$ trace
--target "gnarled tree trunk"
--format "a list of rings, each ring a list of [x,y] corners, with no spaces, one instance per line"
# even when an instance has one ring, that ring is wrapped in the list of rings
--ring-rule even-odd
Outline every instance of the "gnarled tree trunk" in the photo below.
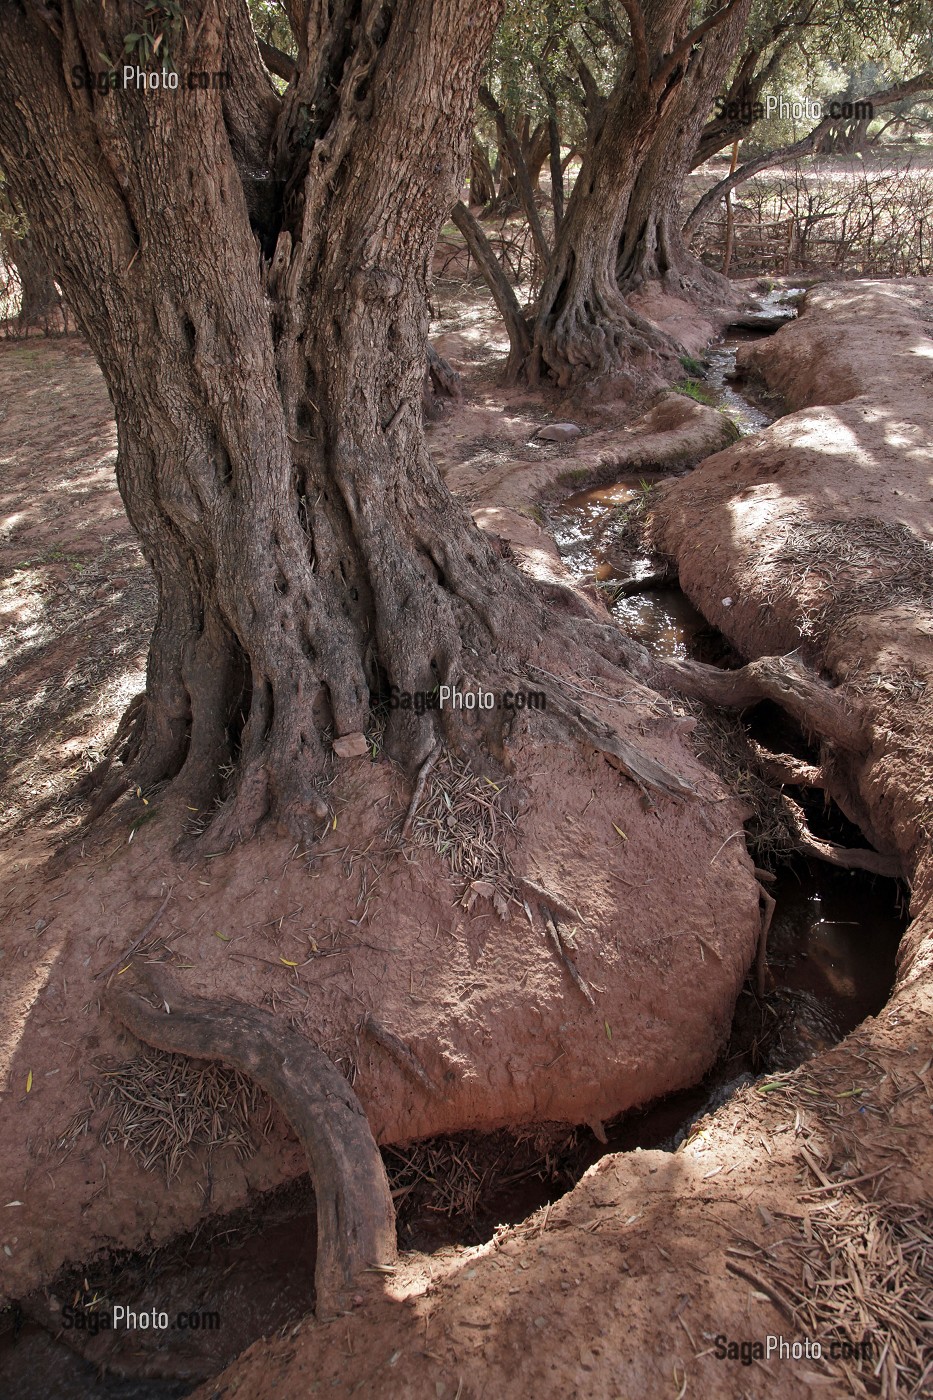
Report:
[[[660,281],[666,291],[681,296],[728,300],[732,294],[727,279],[708,269],[686,249],[681,233],[683,218],[681,206],[684,184],[703,131],[705,119],[739,46],[747,20],[751,0],[742,0],[704,37],[656,131],[640,168],[628,202],[619,243],[616,271],[620,288],[627,293],[654,279]]]
[[[485,146],[478,139],[474,139],[471,150],[469,189],[470,205],[479,208],[485,208],[495,197],[496,192],[495,181]]]
[[[128,1],[101,9],[64,0],[61,15],[8,5],[0,66],[0,158],[102,366],[118,420],[120,493],[158,582],[159,605],[149,656],[146,695],[123,725],[122,765],[103,773],[98,808],[130,786],[170,784],[162,805],[180,821],[195,808],[215,841],[245,835],[267,814],[301,839],[315,835],[327,810],[321,789],[336,738],[365,732],[372,702],[389,684],[424,693],[513,642],[542,621],[517,577],[448,494],[424,445],[421,404],[427,325],[427,284],[434,240],[466,161],[472,103],[500,4],[435,0],[428,12],[414,0],[302,7],[297,32],[298,76],[280,101],[260,61],[245,1],[192,0],[168,42],[183,84],[179,92],[90,92],[65,85],[74,64],[99,67],[99,54],[119,52],[138,16]],[[413,769],[435,744],[437,726],[459,739],[458,713],[398,710],[389,717],[385,747]],[[245,190],[265,170],[279,201],[266,201],[266,225],[253,230]],[[184,73],[226,71],[235,78],[226,90],[185,90]]]
[[[671,95],[666,87],[654,94],[644,70],[638,70],[634,56],[623,71],[606,105],[598,131],[588,148],[561,224],[537,305],[532,378],[542,371],[552,376],[561,388],[584,379],[625,375],[640,361],[673,352],[673,346],[626,306],[616,280],[617,251],[627,205],[639,168]]]
[[[5,256],[14,264],[20,285],[21,299],[17,320],[18,330],[23,331],[38,328],[49,329],[51,322],[61,310],[62,301],[47,262],[30,233],[26,233],[23,237],[5,236],[3,242]]]
[[[561,386],[609,375],[624,379],[641,365],[676,359],[680,347],[639,318],[626,303],[617,278],[620,249],[633,220],[640,218],[638,204],[660,171],[651,154],[663,152],[664,135],[688,123],[682,142],[692,150],[710,105],[705,95],[713,65],[706,60],[707,45],[715,52],[740,38],[751,0],[732,0],[722,9],[711,11],[695,29],[686,33],[685,10],[673,0],[646,0],[631,5],[632,53],[609,98],[586,154],[563,220],[537,308],[533,375],[544,368]],[[663,204],[671,201],[671,189],[665,186],[659,196]],[[681,182],[684,171],[678,158],[675,179]],[[729,39],[718,40],[718,29],[726,27]],[[644,167],[645,183],[638,185]]]

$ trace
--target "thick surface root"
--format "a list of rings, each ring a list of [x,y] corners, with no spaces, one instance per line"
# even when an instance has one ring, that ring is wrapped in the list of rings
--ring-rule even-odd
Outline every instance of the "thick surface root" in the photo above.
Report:
[[[622,737],[618,732],[589,713],[562,686],[560,696],[555,690],[560,678],[532,667],[531,674],[546,680],[550,688],[550,712],[557,715],[572,736],[595,749],[639,788],[646,799],[654,792],[670,797],[696,797],[697,791],[693,785]]]
[[[106,995],[109,1008],[140,1040],[159,1049],[227,1063],[252,1078],[276,1101],[300,1137],[308,1159],[317,1205],[316,1307],[318,1316],[333,1316],[351,1306],[356,1292],[366,1285],[366,1274],[389,1268],[396,1258],[395,1213],[383,1163],[362,1107],[348,1082],[321,1051],[269,1013],[239,1001],[206,999],[188,994],[163,967],[150,964],[133,970],[142,984],[139,992],[118,983]],[[141,992],[156,996],[155,1006]]]
[[[869,740],[864,714],[836,689],[824,682],[793,654],[761,657],[732,672],[697,661],[657,657],[611,624],[594,623],[591,629],[597,633],[599,649],[613,662],[624,666],[644,684],[729,710],[742,711],[768,699],[780,707],[798,723],[805,732],[843,751],[859,754],[867,751]]]
[[[895,857],[870,849],[855,847],[844,847],[816,836],[809,828],[802,808],[785,794],[782,804],[790,819],[790,823],[795,835],[798,849],[801,853],[844,869],[857,869],[892,878],[900,878],[904,872],[901,862]]]

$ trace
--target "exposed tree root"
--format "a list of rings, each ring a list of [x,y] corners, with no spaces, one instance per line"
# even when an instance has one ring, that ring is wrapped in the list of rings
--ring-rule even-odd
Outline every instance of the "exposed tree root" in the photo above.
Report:
[[[75,783],[68,796],[73,799],[85,797],[92,793],[98,794],[84,820],[91,821],[98,815],[129,786],[130,778],[126,773],[112,774],[112,768],[115,760],[126,766],[138,750],[140,738],[145,719],[146,697],[145,692],[139,692],[128,704],[121,717],[107,756]],[[114,795],[105,797],[112,790]]]
[[[327,1056],[268,1012],[237,1001],[211,1000],[191,995],[159,964],[133,968],[144,990],[159,998],[156,1007],[142,995],[118,982],[105,996],[110,1010],[142,1041],[159,1049],[227,1063],[254,1079],[278,1104],[301,1139],[307,1156],[317,1203],[316,1311],[319,1317],[336,1315],[352,1305],[354,1293],[365,1286],[368,1271],[388,1268],[396,1258],[395,1214],[384,1166],[364,1112],[354,1092]]]
[[[867,751],[868,741],[864,715],[793,655],[762,657],[730,672],[697,661],[658,657],[611,625],[596,624],[604,654],[627,669],[643,683],[663,691],[671,691],[728,710],[745,710],[767,699],[775,703],[797,721],[804,731],[845,751],[860,753]]]
[[[653,572],[639,577],[632,577],[618,581],[613,581],[612,590],[616,598],[631,597],[676,584],[676,577],[670,570]]]
[[[420,1084],[433,1096],[438,1096],[441,1092],[410,1048],[397,1036],[386,1028],[370,1014],[366,1013],[361,1028],[386,1051]]]
[[[559,694],[554,688],[559,679],[541,671],[548,676],[550,682],[549,711],[559,717],[571,734],[597,750],[615,767],[633,781],[646,799],[650,799],[650,792],[654,791],[670,797],[694,797],[698,793],[694,786],[620,736],[616,731],[580,707],[566,692]],[[532,673],[538,668],[529,667]]]
[[[767,969],[767,941],[777,902],[759,881],[759,893],[761,922],[755,962],[756,978],[756,989],[759,1000],[765,996]]]
[[[749,747],[756,768],[767,781],[782,786],[799,786],[825,790],[826,780],[822,768],[790,755],[771,753],[753,740],[749,739]]]
[[[406,840],[410,834],[411,828],[429,776],[435,766],[442,751],[441,743],[437,743],[421,767],[401,832],[401,839]]]
[[[595,1007],[595,1001],[589,986],[579,971],[571,954],[572,943],[562,935],[558,925],[547,906],[542,903],[539,907],[544,922],[547,935],[558,958],[569,974],[571,979],[591,1008]]]
[[[785,795],[782,803],[791,820],[798,848],[801,853],[845,869],[857,869],[892,878],[900,878],[903,874],[903,868],[898,858],[867,849],[843,847],[818,837],[808,828],[804,812],[797,803]]]
[[[677,689],[680,693],[728,709],[743,710],[767,699],[776,703],[809,733],[849,751],[863,751],[867,744],[864,719],[839,693],[817,677],[801,662],[791,655],[782,657],[762,657],[735,671],[725,671],[693,661],[672,660],[662,663],[667,687]]]
[[[766,699],[775,703],[799,723],[806,733],[832,748],[854,755],[866,754],[870,740],[863,714],[793,655],[759,658],[732,672],[698,662],[654,657],[647,649],[610,626],[595,625],[601,636],[603,653],[654,689],[673,691],[723,709],[744,710]],[[899,858],[868,849],[847,848],[817,837],[809,828],[802,808],[784,793],[779,797],[798,852],[846,869],[859,869],[891,878],[902,878],[904,871]],[[756,745],[758,765],[766,778],[777,783],[826,788],[824,769],[785,755],[770,755]]]

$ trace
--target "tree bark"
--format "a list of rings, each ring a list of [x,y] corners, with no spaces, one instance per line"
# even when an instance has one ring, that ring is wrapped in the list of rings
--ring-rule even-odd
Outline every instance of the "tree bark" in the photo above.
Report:
[[[366,1288],[367,1274],[390,1269],[396,1260],[395,1212],[383,1162],[362,1106],[348,1083],[327,1056],[269,1012],[241,1002],[212,1000],[192,995],[160,965],[147,963],[135,973],[142,986],[136,991],[118,980],[105,995],[109,1008],[141,1041],[162,1050],[225,1063],[252,1077],[277,1103],[300,1139],[308,1160],[316,1200],[317,1250],[315,1273],[315,1310],[319,1321],[350,1309],[357,1290]],[[155,1007],[140,991],[156,996]]]
[[[549,168],[551,187],[551,198],[555,235],[559,230],[563,218],[564,206],[564,192],[563,171],[561,160],[559,129],[556,116],[551,115],[548,121],[549,149]]]
[[[15,267],[20,284],[21,294],[20,308],[17,319],[17,327],[22,332],[37,328],[48,330],[52,321],[62,309],[62,301],[48,264],[31,234],[27,233],[22,237],[5,236],[3,242],[6,255]]]
[[[748,18],[751,0],[741,0],[703,40],[658,127],[642,163],[629,200],[619,242],[616,270],[620,288],[627,293],[650,281],[660,281],[665,291],[692,299],[728,300],[732,294],[727,279],[708,269],[687,250],[681,235],[681,206],[684,183],[701,136],[706,117],[739,46]]]
[[[246,836],[264,816],[304,841],[317,835],[328,810],[323,794],[334,739],[366,730],[371,704],[391,682],[414,693],[462,678],[471,656],[504,654],[543,621],[543,608],[448,494],[424,445],[421,403],[427,333],[427,282],[434,241],[467,157],[471,107],[499,4],[435,0],[429,16],[417,3],[307,6],[297,38],[298,73],[280,101],[262,65],[244,0],[222,9],[211,0],[189,4],[172,45],[179,72],[234,71],[231,91],[88,93],[65,84],[74,64],[99,68],[99,54],[119,52],[137,14],[128,1],[102,10],[65,0],[60,24],[50,12],[7,5],[0,68],[0,161],[104,370],[118,425],[118,486],[158,585],[158,612],[149,654],[145,703],[134,714],[120,758],[100,774],[96,812],[129,786],[168,787],[161,804],[177,824],[194,807],[214,843]],[[385,737],[387,751],[414,770],[442,734],[466,744],[459,712],[392,711]],[[273,257],[266,261],[251,229],[245,182],[259,169],[280,191]]]
[[[485,146],[478,140],[474,139],[471,150],[470,179],[470,204],[475,207],[484,208],[493,201],[496,193],[495,181]]]
[[[548,122],[540,122],[530,134],[527,144],[523,144],[523,152],[526,166],[533,191],[538,192],[542,171],[551,154],[551,138]]]

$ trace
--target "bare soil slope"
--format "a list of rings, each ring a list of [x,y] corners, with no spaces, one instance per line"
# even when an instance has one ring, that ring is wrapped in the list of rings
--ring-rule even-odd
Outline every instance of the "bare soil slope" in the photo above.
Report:
[[[138,957],[170,957],[178,975],[202,995],[234,996],[274,1010],[331,1054],[355,1085],[380,1143],[399,1143],[448,1131],[546,1122],[592,1123],[698,1079],[719,1051],[758,936],[757,889],[743,844],[729,839],[741,823],[741,807],[699,763],[669,703],[636,683],[611,696],[569,656],[552,656],[542,638],[540,690],[560,671],[593,713],[698,789],[697,798],[644,801],[638,788],[593,750],[562,738],[547,713],[515,713],[500,765],[471,777],[439,765],[411,842],[396,839],[411,789],[378,753],[337,763],[330,795],[333,818],[311,854],[271,836],[197,864],[174,855],[159,822],[156,794],[132,793],[108,823],[46,865],[50,839],[75,834],[75,813],[61,802],[69,780],[96,759],[129,693],[138,686],[152,599],[113,484],[114,441],[106,396],[88,352],[71,343],[0,346],[6,416],[3,422],[7,610],[7,841],[2,851],[0,1130],[4,1143],[0,1200],[19,1202],[3,1215],[2,1294],[16,1298],[105,1248],[147,1248],[306,1171],[288,1126],[260,1105],[237,1130],[233,1104],[211,1130],[217,1150],[194,1146],[169,1182],[160,1138],[134,1158],[108,1130],[108,1071],[146,1059],[106,1009],[105,987]],[[656,413],[657,450],[698,456],[722,440],[719,417],[681,398]],[[591,995],[588,1001],[546,938],[539,912],[541,891],[575,945],[574,962]],[[529,440],[546,415],[540,400],[513,415],[502,440]],[[468,435],[494,392],[481,386],[455,430]],[[603,405],[598,452],[611,452],[613,434]],[[451,445],[453,417],[436,434],[439,453]],[[630,452],[633,436],[616,423],[617,450]],[[81,419],[62,433],[60,406]],[[486,523],[508,536],[501,516]],[[412,1058],[390,1049],[396,1036]],[[596,453],[582,449],[585,474]],[[175,1121],[169,1093],[163,1117]]]
[[[686,592],[749,656],[800,647],[867,712],[872,738],[866,760],[828,773],[831,789],[883,846],[899,851],[913,875],[913,921],[890,1005],[835,1048],[789,1074],[744,1090],[673,1155],[646,1153],[606,1158],[563,1201],[478,1251],[436,1264],[413,1258],[354,1325],[306,1323],[292,1335],[257,1344],[200,1394],[258,1400],[311,1394],[476,1397],[485,1395],[674,1396],[927,1395],[933,1371],[927,1330],[933,1289],[928,1253],[933,1185],[931,1013],[933,1009],[930,824],[933,679],[928,561],[933,440],[929,319],[933,296],[923,284],[848,284],[810,294],[802,319],[749,356],[794,401],[816,404],[779,421],[755,442],[738,444],[665,489],[654,515],[658,540],[677,560]],[[868,1330],[877,1338],[872,1361],[719,1360],[716,1337],[762,1342],[768,1333],[832,1343]]]

